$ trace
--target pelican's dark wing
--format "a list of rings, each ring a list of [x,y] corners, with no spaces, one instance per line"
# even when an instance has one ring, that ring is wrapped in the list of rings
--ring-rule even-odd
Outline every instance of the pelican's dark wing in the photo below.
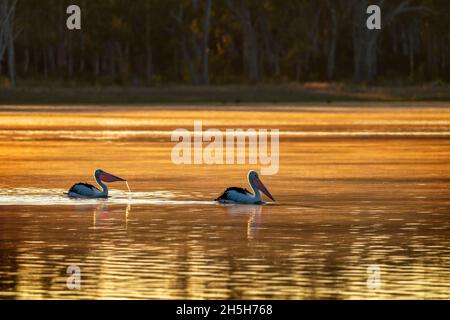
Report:
[[[251,194],[251,192],[246,189],[238,187],[230,187],[226,189],[222,195],[215,199],[215,201],[225,200],[229,200],[228,193],[228,192],[233,191],[244,194],[244,195]]]
[[[92,190],[95,190],[100,191],[99,189],[91,184],[87,183],[76,183],[70,188],[69,193],[71,192],[78,193],[77,189],[79,186],[83,186]]]

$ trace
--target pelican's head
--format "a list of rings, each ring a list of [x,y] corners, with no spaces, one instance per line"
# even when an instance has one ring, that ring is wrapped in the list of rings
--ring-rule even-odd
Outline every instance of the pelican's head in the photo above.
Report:
[[[122,178],[121,178],[106,172],[100,169],[97,169],[95,172],[95,177],[100,179],[101,181],[106,182],[125,181],[127,180]]]
[[[252,170],[250,170],[248,174],[248,179],[251,184],[253,182],[256,187],[268,197],[273,201],[276,201],[267,189],[260,179],[258,174],[256,171]]]

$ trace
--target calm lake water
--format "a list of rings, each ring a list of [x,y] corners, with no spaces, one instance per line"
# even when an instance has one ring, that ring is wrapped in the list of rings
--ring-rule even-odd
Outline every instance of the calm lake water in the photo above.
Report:
[[[102,298],[201,299],[310,299],[403,298],[450,299],[450,107],[438,104],[392,105],[338,106],[155,107],[0,107],[0,299]],[[280,129],[280,169],[277,175],[261,177],[278,202],[263,206],[219,205],[211,201],[228,186],[248,187],[245,176],[249,168],[260,169],[261,165],[174,165],[171,160],[171,131],[178,128],[193,130],[193,120],[202,120],[204,128]],[[121,182],[111,183],[111,198],[104,200],[70,200],[62,194],[77,181],[94,182],[92,172],[98,168],[128,178],[132,193]],[[67,267],[77,265],[81,271],[81,289],[67,289]]]

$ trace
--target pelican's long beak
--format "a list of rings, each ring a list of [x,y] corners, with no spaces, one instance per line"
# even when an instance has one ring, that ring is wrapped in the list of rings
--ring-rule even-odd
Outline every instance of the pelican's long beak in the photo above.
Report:
[[[106,172],[102,172],[99,177],[100,179],[101,180],[105,182],[125,181],[127,180],[113,175]]]
[[[276,201],[267,189],[260,179],[258,178],[259,177],[255,178],[255,184],[257,188],[261,191],[268,197],[273,201]]]

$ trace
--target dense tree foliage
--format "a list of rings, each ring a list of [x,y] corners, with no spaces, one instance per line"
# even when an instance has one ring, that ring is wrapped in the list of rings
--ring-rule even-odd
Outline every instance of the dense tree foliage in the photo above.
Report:
[[[129,0],[19,0],[15,9],[15,18],[8,21],[15,26],[11,37],[5,36],[3,48],[10,48],[10,55],[0,53],[2,75],[14,78],[16,73],[21,81],[63,81],[67,83],[83,83],[145,85],[154,85],[172,83],[213,84],[304,81],[348,81],[365,82],[389,80],[403,82],[448,81],[450,77],[450,1],[444,0],[320,0]],[[70,4],[80,5],[82,12],[82,31],[69,31],[66,27],[66,7]],[[369,31],[366,27],[366,9],[369,4],[378,4],[382,9],[382,30]],[[4,4],[14,5],[12,0],[0,0]],[[2,31],[8,24],[0,20]],[[8,46],[8,38],[15,41]]]

